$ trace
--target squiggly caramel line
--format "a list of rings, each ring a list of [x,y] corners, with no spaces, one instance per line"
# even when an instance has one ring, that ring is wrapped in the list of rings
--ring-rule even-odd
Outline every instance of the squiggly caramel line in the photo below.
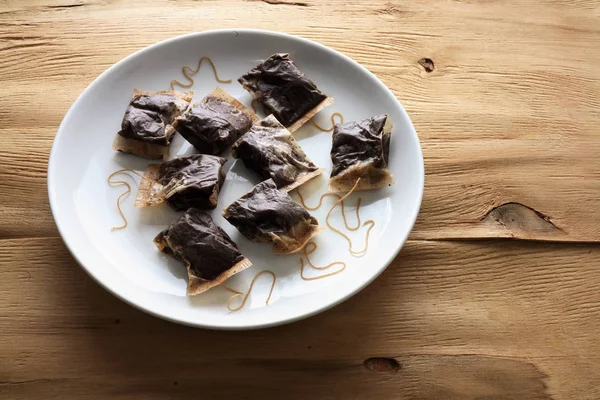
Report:
[[[110,230],[119,230],[123,229],[127,227],[128,223],[127,219],[122,211],[120,203],[122,198],[127,195],[131,192],[131,187],[129,183],[125,181],[112,181],[111,178],[118,174],[129,172],[141,177],[143,179],[149,180],[149,179],[136,171],[132,169],[121,169],[112,173],[108,176],[107,181],[110,185],[125,185],[128,189],[119,196],[117,200],[117,207],[118,211],[124,222],[123,225],[114,227]]]
[[[216,81],[220,83],[231,83],[232,81],[231,79],[225,80],[219,78],[216,67],[210,57],[205,56],[201,57],[195,70],[187,66],[182,67],[182,72],[185,77],[189,80],[189,84],[184,84],[177,80],[172,80],[170,83],[171,90],[175,90],[174,87],[175,84],[183,88],[190,88],[194,84],[194,80],[190,74],[194,75],[198,73],[200,69],[202,62],[205,60],[211,65]]]
[[[335,275],[341,273],[347,266],[345,262],[335,261],[325,266],[321,267],[315,265],[311,262],[309,258],[309,254],[312,254],[317,248],[317,244],[313,242],[308,242],[305,246],[303,251],[306,258],[307,262],[313,269],[320,270],[325,270],[330,268],[335,265],[341,265],[342,267],[336,271],[317,276],[311,277],[304,277],[304,270],[305,266],[303,257],[300,258],[301,264],[301,269],[300,274],[302,279],[307,281],[320,279]],[[312,246],[310,250],[307,247]]]
[[[349,252],[354,255],[358,255],[366,253],[368,249],[368,240],[370,232],[375,225],[375,221],[371,220],[366,221],[363,225],[363,227],[370,224],[366,234],[365,245],[364,249],[360,251],[356,251],[352,249],[352,242],[350,238],[345,234],[331,225],[329,221],[330,215],[337,205],[337,204],[341,203],[351,194],[352,194],[360,182],[361,178],[358,178],[355,184],[350,191],[338,200],[329,211],[326,217],[326,223],[328,227],[345,238],[348,242],[349,246]]]
[[[332,124],[331,128],[327,129],[324,128],[319,125],[312,119],[310,121],[316,128],[324,132],[331,132],[333,131],[336,124],[335,119],[337,115],[340,119],[340,124],[344,122],[344,119],[342,114],[338,112],[336,112],[331,115],[331,120]]]
[[[339,199],[343,198],[339,194],[330,192],[322,194],[319,200],[319,203],[314,207],[310,207],[306,204],[302,195],[298,187],[296,191],[299,197],[301,203],[303,207],[309,210],[313,211],[319,209],[322,205],[323,199],[328,196],[333,196]],[[356,211],[357,225],[354,227],[350,227],[347,221],[345,210],[345,203],[342,201],[341,203],[342,215],[346,229],[352,231],[356,231],[360,226],[360,216],[359,212],[362,198],[357,199]]]
[[[261,275],[266,273],[271,275],[273,279],[269,293],[267,298],[265,304],[268,305],[273,292],[276,280],[276,275],[272,271],[268,270],[264,270],[257,273],[254,277],[251,282],[248,290],[245,296],[244,293],[231,288],[221,283],[220,286],[234,294],[229,298],[227,303],[227,307],[229,311],[234,312],[241,310],[244,306],[252,290],[256,280]],[[240,296],[244,296],[241,303],[239,306],[235,308],[231,307],[231,301]]]

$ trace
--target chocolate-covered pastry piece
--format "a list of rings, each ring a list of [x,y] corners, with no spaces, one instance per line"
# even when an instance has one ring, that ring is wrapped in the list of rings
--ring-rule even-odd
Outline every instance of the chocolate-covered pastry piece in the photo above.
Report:
[[[329,190],[333,192],[349,191],[355,185],[357,180],[361,178],[356,190],[374,189],[389,186],[393,183],[393,178],[388,168],[389,147],[392,124],[386,113],[373,117],[342,124],[336,124],[333,133],[331,155],[333,166],[330,179]]]
[[[269,179],[258,184],[249,192],[234,202],[225,209],[223,216],[245,236],[252,241],[273,243],[273,253],[292,253],[300,250],[321,229],[316,218],[312,217],[305,209],[298,204],[285,192],[278,189],[273,180]]]
[[[306,155],[289,131],[278,122],[271,114],[257,123],[231,147],[233,157],[241,159],[248,168],[256,172],[264,179],[272,178],[279,189],[290,191],[323,172]]]
[[[172,136],[175,132],[175,120],[186,111],[195,92],[162,91],[156,92],[148,92],[135,89],[131,100],[127,108],[121,124],[121,129],[117,134],[113,143],[113,148],[118,151],[129,153],[149,158],[160,158],[167,159],[168,151]]]
[[[188,282],[187,291],[188,295],[195,295],[203,292],[217,285],[232,276],[251,266],[251,262],[241,254],[237,246],[225,232],[215,224],[209,214],[191,207],[186,213],[157,235],[154,241],[159,250],[168,254],[183,262],[187,266],[188,276]]]
[[[300,71],[294,62],[289,58],[289,54],[274,54],[238,79],[242,85],[268,112],[273,114],[283,125],[293,132],[315,115],[319,111],[328,105],[333,103],[333,99],[326,97],[304,73]]]
[[[219,193],[225,178],[225,174],[222,169],[227,159],[221,157],[204,154],[196,154],[175,159],[159,164],[153,164],[148,167],[140,184],[135,204],[136,207],[141,207],[157,205],[166,201],[172,208],[179,211],[194,207],[204,210],[210,210],[216,207]]]
[[[206,154],[219,155],[251,128],[253,122],[258,120],[258,117],[235,99],[220,88],[218,88],[202,100],[194,105],[177,120],[177,131],[200,152]]]

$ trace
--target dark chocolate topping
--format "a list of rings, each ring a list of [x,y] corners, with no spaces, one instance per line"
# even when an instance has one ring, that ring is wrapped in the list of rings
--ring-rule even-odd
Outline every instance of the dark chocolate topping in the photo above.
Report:
[[[389,152],[390,134],[383,134],[383,130],[388,116],[385,114],[378,116],[336,125],[333,132],[333,140],[331,152],[331,157],[333,165],[331,177],[337,176],[344,171],[360,162],[365,162],[372,161],[375,168],[386,168]]]
[[[262,63],[253,68],[249,72],[238,79],[241,84],[254,95],[255,99],[260,103],[285,126],[290,126],[327,98],[305,74],[301,72],[287,54],[274,54]]]
[[[318,167],[308,160],[302,149],[298,146],[290,132],[271,116],[257,122],[232,148],[233,157],[242,159],[246,167],[256,172],[264,179],[272,178],[279,189],[295,182],[300,174],[318,170]]]
[[[228,206],[223,216],[244,235],[251,240],[270,239],[268,233],[283,234],[302,221],[314,219],[307,211],[293,200],[286,192],[278,190],[273,180],[269,179],[258,184],[248,193]],[[316,219],[313,224],[317,224]]]
[[[221,157],[203,154],[196,154],[174,159],[161,164],[159,171],[160,176],[159,183],[165,187],[165,192],[175,193],[167,197],[167,202],[176,210],[186,210],[191,207],[207,210],[214,209],[217,203],[219,192],[224,182],[225,174],[222,169],[227,159]]]
[[[178,132],[198,150],[202,153],[208,154],[219,155],[224,151],[240,137],[249,130],[252,125],[251,119],[245,114],[230,104],[217,97],[209,95],[200,102],[196,104],[179,119],[177,128]]]
[[[187,212],[156,237],[155,241],[159,247],[168,246],[160,250],[174,256],[189,266],[192,274],[201,279],[213,280],[219,275],[232,267],[244,258],[237,246],[225,232],[215,224],[209,214],[191,207]]]
[[[127,108],[121,126],[122,130],[118,132],[122,137],[138,140],[150,142],[158,144],[168,145],[171,138],[167,136],[166,127],[173,122],[174,118],[188,107],[188,102],[173,95],[167,94],[143,94],[134,96]]]

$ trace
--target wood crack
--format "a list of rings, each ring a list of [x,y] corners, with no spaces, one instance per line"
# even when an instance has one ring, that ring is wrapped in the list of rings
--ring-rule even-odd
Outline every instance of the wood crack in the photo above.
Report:
[[[364,364],[365,368],[371,371],[383,373],[394,373],[401,369],[402,365],[394,358],[384,357],[373,357],[365,360],[363,364]]]
[[[24,40],[37,40],[44,39],[44,37],[42,36],[34,36],[14,35],[5,35],[0,37],[0,40],[15,40],[19,41]]]
[[[311,6],[307,3],[303,2],[291,2],[280,0],[257,0],[270,5],[283,5],[292,6],[305,7],[309,7]]]
[[[73,8],[85,6],[84,5],[83,3],[74,3],[76,4],[57,5],[50,5],[45,8],[57,10]]]
[[[52,382],[63,381],[67,379],[47,379],[43,378],[41,379],[36,379],[17,381],[7,380],[9,381],[0,381],[0,387],[4,386],[25,385],[29,384],[46,383]]]
[[[528,238],[532,237],[536,234],[548,234],[565,233],[563,229],[559,227],[552,221],[550,217],[529,206],[516,202],[508,202],[493,208],[487,212],[481,220],[482,222],[499,225],[503,228],[508,230],[512,238]]]
[[[41,41],[43,42],[31,43],[21,43],[10,46],[4,47],[5,48],[0,48],[0,52],[4,51],[20,49],[39,47],[47,46],[51,45],[51,43],[46,41]]]
[[[365,360],[364,365],[368,370],[380,373],[397,373],[405,377],[420,377],[426,374],[436,376],[452,374],[453,378],[452,383],[447,385],[441,384],[436,387],[435,391],[430,391],[428,386],[419,387],[424,398],[531,398],[552,400],[552,396],[548,392],[548,387],[546,383],[549,376],[528,358],[522,358],[465,353],[467,354],[423,354],[403,355],[395,357],[378,357]],[[469,391],[462,391],[462,387],[468,387]],[[497,380],[501,376],[501,381]]]

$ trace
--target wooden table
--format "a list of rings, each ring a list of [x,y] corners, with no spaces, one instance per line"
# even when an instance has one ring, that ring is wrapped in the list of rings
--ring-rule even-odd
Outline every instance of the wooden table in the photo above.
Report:
[[[0,5],[0,126],[2,137],[0,165],[0,399],[171,398],[178,395],[197,398],[374,399],[600,399],[600,19],[600,3],[596,0],[499,1],[465,0],[391,1],[292,0],[232,1],[4,0]],[[282,31],[310,38],[347,54],[375,73],[396,94],[414,121],[425,155],[426,185],[422,209],[416,225],[402,253],[378,280],[352,299],[316,317],[282,327],[248,332],[222,332],[194,329],[159,320],[128,306],[97,285],[72,259],[59,236],[49,209],[46,186],[47,157],[58,125],[73,101],[96,76],[123,57],[152,43],[183,33],[225,27],[251,27]]]

